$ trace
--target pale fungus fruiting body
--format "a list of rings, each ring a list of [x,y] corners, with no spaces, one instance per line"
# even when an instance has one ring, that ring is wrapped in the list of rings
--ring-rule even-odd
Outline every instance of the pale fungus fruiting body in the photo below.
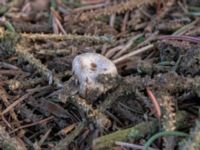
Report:
[[[79,83],[79,92],[82,97],[92,100],[94,100],[99,96],[104,93],[109,89],[112,87],[105,86],[105,83],[103,83],[98,79],[103,75],[108,76],[112,78],[114,78],[118,76],[118,73],[115,65],[110,60],[103,56],[99,54],[95,53],[83,53],[85,54],[81,54],[75,57],[72,64],[72,70],[75,76]]]

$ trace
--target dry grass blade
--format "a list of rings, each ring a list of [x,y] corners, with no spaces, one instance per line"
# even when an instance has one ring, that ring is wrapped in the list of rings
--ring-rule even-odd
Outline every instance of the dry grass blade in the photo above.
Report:
[[[110,58],[116,53],[121,50],[124,46],[122,45],[118,45],[120,46],[117,46],[113,48],[108,50],[106,54],[105,52],[105,57]]]
[[[128,50],[133,44],[137,39],[143,36],[143,34],[139,34],[134,36],[126,43],[128,44],[125,44],[123,48],[113,57],[113,59],[117,59],[118,58]]]
[[[169,35],[162,35],[164,36],[160,36],[159,39],[164,40],[177,40],[186,41],[194,43],[198,43],[196,44],[200,43],[200,38],[198,37],[185,36],[181,36]]]
[[[61,34],[67,34],[61,23],[62,18],[60,16],[52,7],[51,9],[51,13],[53,17],[53,28],[55,29],[55,33],[59,34],[57,33],[59,33],[58,29],[61,29],[59,30],[63,33]]]
[[[148,50],[150,50],[154,48],[154,46],[155,45],[152,44],[148,45],[139,49],[129,53],[118,58],[112,61],[116,64],[118,64],[118,63],[123,61],[131,57],[144,52]]]

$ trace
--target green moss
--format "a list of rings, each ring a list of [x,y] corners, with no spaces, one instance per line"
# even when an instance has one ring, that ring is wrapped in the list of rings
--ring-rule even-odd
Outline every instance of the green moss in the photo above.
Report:
[[[127,129],[121,130],[115,132],[102,137],[98,138],[94,141],[94,149],[102,150],[109,149],[114,145],[115,141],[121,141],[134,140],[138,140],[138,139],[154,132],[157,128],[157,124],[153,121],[151,122],[143,122],[133,127]]]
[[[20,38],[20,35],[14,32],[7,32],[1,28],[0,29],[0,46],[4,57],[5,56],[10,55],[14,53],[15,53],[15,47],[18,42]]]

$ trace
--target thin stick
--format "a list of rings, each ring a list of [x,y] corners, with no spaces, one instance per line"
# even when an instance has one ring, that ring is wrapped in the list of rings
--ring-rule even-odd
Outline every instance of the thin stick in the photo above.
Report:
[[[118,58],[128,50],[133,44],[136,40],[142,36],[144,35],[142,34],[137,34],[139,35],[134,35],[124,46],[121,51],[120,51],[112,58],[117,59]]]
[[[45,141],[49,135],[52,130],[52,128],[51,128],[43,135],[38,143],[39,146],[43,146],[42,145]]]
[[[28,93],[18,99],[13,103],[6,108],[1,114],[2,115],[3,115],[10,111],[11,110],[17,105],[29,97],[32,93]]]
[[[0,71],[0,75],[16,75],[22,73],[22,71],[18,70],[5,70],[1,69]]]
[[[119,45],[119,46],[113,48],[107,51],[107,54],[106,52],[105,57],[110,58],[117,52],[124,47],[123,45]]]
[[[113,59],[113,63],[117,64],[118,63],[127,59],[138,54],[139,54],[148,50],[151,50],[154,46],[155,45],[151,44],[150,45],[143,47],[137,50],[127,54],[121,57],[114,60]]]
[[[4,123],[11,129],[12,129],[12,126],[10,124],[3,115],[1,116]]]
[[[80,122],[76,128],[77,129],[75,129],[63,139],[53,148],[56,150],[63,150],[67,149],[68,145],[75,140],[76,137],[81,134],[81,133],[84,129],[86,125],[86,122],[84,121],[82,122]]]
[[[188,31],[192,28],[193,28],[195,24],[200,20],[198,19],[197,19],[191,23],[186,25],[179,29],[175,32],[171,35],[182,35]]]
[[[17,66],[4,62],[0,62],[0,67],[6,68],[7,69],[20,70]]]
[[[169,40],[179,40],[191,42],[196,43],[200,43],[200,38],[198,37],[186,36],[182,36],[168,35],[163,35],[165,36],[161,36],[157,39],[166,40],[164,39]]]
[[[0,88],[0,95],[2,96],[0,96],[4,103],[7,108],[10,104],[10,102],[8,100],[8,94],[7,93],[1,85]],[[19,121],[15,112],[11,107],[10,111],[11,117],[12,117],[15,122],[16,120],[17,126],[18,128],[20,125]],[[3,118],[5,120],[4,116],[2,116],[2,120]]]
[[[67,34],[61,23],[58,18],[55,17],[55,21],[60,29],[62,33],[66,35]]]
[[[11,134],[19,130],[20,129],[29,128],[27,127],[35,126],[35,125],[44,123],[54,118],[55,117],[51,116],[50,117],[43,119],[33,123],[21,126],[22,127],[17,128],[10,132],[10,134]]]
[[[130,15],[129,11],[125,13],[123,21],[121,27],[121,32],[125,32],[127,27],[128,17],[129,19],[129,13]]]
[[[110,27],[112,27],[113,28],[115,23],[116,15],[117,14],[113,14],[110,16],[110,20],[109,23]]]
[[[55,22],[56,23],[58,27],[61,31],[63,34],[67,34],[60,21],[62,20],[60,19],[62,19],[58,13],[59,12],[57,12],[52,8],[51,7],[51,12]]]

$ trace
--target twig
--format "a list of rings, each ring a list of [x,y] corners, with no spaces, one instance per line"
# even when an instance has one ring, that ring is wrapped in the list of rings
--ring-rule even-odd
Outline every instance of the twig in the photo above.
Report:
[[[184,13],[188,13],[188,9],[179,1],[178,2],[179,7],[183,10]]]
[[[152,16],[143,8],[145,7],[138,7],[138,10],[145,16],[150,19],[152,19]],[[158,3],[160,3],[160,1],[158,0],[158,1],[157,4],[158,6],[159,4]]]
[[[19,130],[20,129],[28,128],[29,127],[34,126],[38,124],[42,124],[48,122],[48,121],[53,119],[55,117],[51,116],[45,119],[40,120],[36,122],[25,125],[21,126],[20,127],[13,130],[8,134],[11,134]]]
[[[43,146],[42,145],[49,135],[51,133],[52,129],[51,127],[47,132],[43,135],[38,143],[39,146]]]
[[[22,71],[20,70],[5,70],[1,69],[0,71],[0,75],[17,75],[22,73]]]
[[[73,129],[74,131],[74,127],[75,128],[77,124],[73,123],[75,124],[72,124],[62,129],[57,133],[55,134],[58,135],[65,135],[72,131]]]
[[[55,18],[55,21],[62,33],[66,35],[67,34],[61,23],[58,19],[59,18]]]
[[[200,43],[200,38],[198,37],[186,36],[182,36],[168,35],[164,35],[159,37],[158,38],[158,39],[163,40],[179,40],[191,42],[196,43]]]
[[[73,132],[65,137],[67,138],[65,138],[58,143],[55,147],[54,149],[57,150],[65,150],[69,144],[73,141],[74,141],[74,140],[83,130],[85,126],[85,122],[81,122],[74,131],[71,131]]]
[[[110,27],[112,27],[113,28],[115,23],[116,15],[117,14],[113,14],[110,16],[110,20],[109,23]]]
[[[30,92],[26,94],[18,99],[13,103],[6,108],[1,114],[2,115],[3,115],[10,111],[11,110],[17,105],[29,97],[32,93]]]
[[[9,96],[7,94],[3,87],[0,86],[0,96],[4,103],[7,108],[10,104],[10,102],[9,102],[7,97]],[[16,121],[17,127],[21,126],[20,125],[19,121],[15,112],[13,109],[10,109],[10,113],[13,120]],[[4,118],[3,115],[2,118]]]
[[[109,49],[105,55],[105,57],[110,58],[118,51],[124,47],[123,45],[118,45],[120,46],[115,46],[117,47],[111,48],[110,51]]]
[[[176,31],[177,32],[175,32],[171,35],[182,35],[188,31],[192,28],[193,28],[195,24],[200,20],[198,19],[196,19],[196,20],[189,24],[184,26]]]
[[[56,10],[51,7],[51,13],[53,17],[53,23],[54,23],[58,26],[55,28],[59,28],[63,34],[67,34],[62,25],[61,24],[60,19],[61,21],[61,18],[59,14],[55,11]]]
[[[11,124],[7,121],[5,117],[2,115],[1,117],[4,123],[11,129],[12,129],[12,128]]]
[[[125,32],[127,27],[127,24],[129,16],[130,13],[128,12],[126,12],[124,16],[124,17],[121,27],[121,32]]]
[[[136,55],[146,51],[149,50],[151,50],[154,46],[155,45],[151,44],[147,46],[146,46],[134,51],[127,54],[112,61],[116,64],[129,58]]]
[[[52,23],[53,33],[56,34],[54,35],[59,34],[59,30],[56,22],[56,18],[54,17],[52,17]]]
[[[127,51],[133,44],[137,39],[143,36],[143,34],[137,34],[139,35],[135,35],[126,43],[128,44],[125,44],[123,48],[121,48],[123,49],[119,51],[113,58],[115,59],[119,57]]]
[[[150,33],[152,34],[148,37],[142,42],[135,47],[138,48],[144,46],[148,44],[152,41],[157,39],[157,35],[159,34],[159,31],[155,31],[154,33]]]
[[[20,70],[17,66],[4,62],[0,62],[0,69],[2,67],[7,69]]]

